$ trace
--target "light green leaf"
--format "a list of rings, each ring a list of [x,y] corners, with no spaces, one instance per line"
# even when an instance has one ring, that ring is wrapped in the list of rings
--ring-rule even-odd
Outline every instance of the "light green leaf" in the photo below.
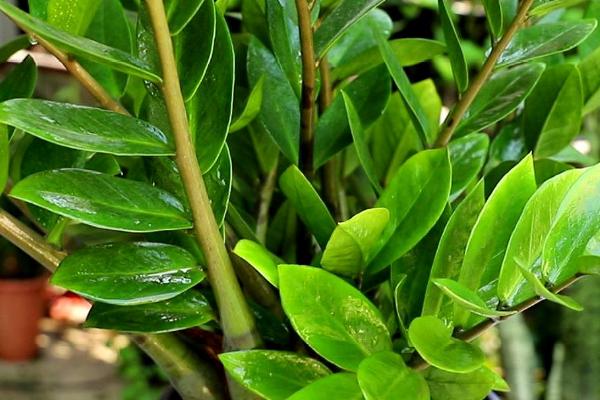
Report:
[[[63,169],[41,172],[30,176],[17,183],[10,193],[12,197],[25,201],[66,217],[97,227],[132,232],[151,232],[155,231],[187,229],[192,227],[181,203],[171,194],[140,182],[128,180],[90,171],[75,169]]]
[[[469,311],[482,316],[490,318],[494,318],[508,316],[513,314],[516,312],[494,310],[489,308],[483,300],[474,292],[455,281],[451,279],[444,279],[440,278],[432,280],[437,287],[454,301],[458,305]]]
[[[135,243],[116,243],[85,248],[72,253],[64,259],[52,277],[52,283],[93,300],[116,305],[133,305],[167,300],[189,289],[201,281],[206,276],[197,266],[194,257],[182,248],[164,244],[139,242]]]
[[[16,66],[7,74],[2,82],[0,82],[0,102],[14,98],[28,98],[32,96],[34,92],[37,80],[37,66],[31,57],[27,56],[20,64]]]
[[[75,35],[84,35],[101,3],[101,1],[96,0],[49,0],[47,4],[47,22],[59,29]]]
[[[248,97],[246,103],[242,112],[229,127],[229,131],[230,133],[238,131],[245,127],[256,118],[260,111],[262,106],[263,96],[263,90],[265,78],[263,75],[253,88]]]
[[[452,168],[452,182],[450,200],[453,201],[474,181],[481,170],[487,157],[487,153],[489,145],[489,138],[486,134],[473,133],[451,141],[448,146]]]
[[[564,8],[568,8],[579,4],[584,2],[584,0],[541,0],[535,2],[528,14],[535,17],[541,17],[551,12]]]
[[[180,330],[204,324],[214,319],[214,314],[207,300],[199,293],[193,290],[189,290],[180,295],[165,301],[127,306],[120,306],[96,302],[88,314],[84,327],[116,330],[124,332],[139,333],[162,333]]]
[[[348,400],[362,400],[364,399],[355,374],[342,372],[329,375],[325,377],[315,381],[289,397],[288,400],[331,400],[337,398]]]
[[[65,103],[60,103],[36,99],[13,99],[0,104],[0,122],[15,127],[42,139],[59,145],[81,150],[119,155],[174,155],[174,145],[159,129],[141,120],[110,111]]]
[[[584,114],[588,114],[596,109],[600,106],[600,47],[579,62],[578,67],[581,74],[585,105],[583,110]]]
[[[391,338],[377,308],[358,290],[343,280],[328,272],[318,268],[299,266],[284,266],[279,267],[280,292],[285,312],[299,336],[321,356],[345,370],[356,371],[361,361],[370,355],[382,351],[391,349]]]
[[[289,352],[266,350],[251,350],[220,354],[219,358],[227,371],[241,385],[265,399],[270,400],[284,400],[302,388],[330,374],[329,369],[315,359]]]
[[[447,4],[446,0],[438,0],[438,9],[440,14],[442,27],[448,51],[454,77],[459,92],[464,92],[468,86],[469,78],[468,69],[457,31],[452,20],[450,9]],[[495,0],[487,0],[489,2]]]
[[[480,400],[484,398],[493,390],[507,389],[505,381],[486,366],[468,373],[454,373],[448,372],[435,368],[429,368],[423,372],[430,389],[432,400]]]
[[[250,240],[240,240],[236,245],[233,251],[236,255],[243,259],[255,269],[270,283],[276,288],[279,286],[279,282],[277,266],[284,262],[265,248],[265,247],[258,243]]]
[[[527,281],[534,289],[537,295],[551,301],[575,311],[582,311],[583,307],[578,302],[573,299],[569,297],[554,293],[546,287],[542,281],[532,272],[522,267],[519,268],[521,272]]]

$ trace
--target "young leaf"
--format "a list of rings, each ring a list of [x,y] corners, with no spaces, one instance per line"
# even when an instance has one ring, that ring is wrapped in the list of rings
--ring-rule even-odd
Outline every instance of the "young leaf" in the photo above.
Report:
[[[485,203],[484,190],[484,183],[482,179],[468,196],[462,201],[454,211],[445,228],[439,243],[432,266],[430,278],[427,287],[423,304],[422,315],[433,315],[448,320],[452,320],[452,305],[450,299],[445,298],[441,290],[433,283],[436,278],[443,278],[458,279],[463,260],[466,247],[470,234]]]
[[[174,155],[174,146],[167,136],[157,128],[141,120],[113,112],[95,108],[36,99],[14,99],[0,103],[0,122],[15,127],[42,139],[59,145],[81,150],[119,155]]]
[[[506,383],[497,375],[486,366],[468,373],[454,373],[448,372],[435,368],[429,368],[423,372],[429,387],[432,400],[480,400],[484,398],[493,390],[504,391],[508,389]]]
[[[365,400],[357,381],[356,374],[342,372],[329,375],[313,382],[292,395],[286,400],[329,400],[337,398],[348,400]]]
[[[363,271],[368,258],[389,220],[389,213],[387,209],[383,208],[375,208],[366,210],[358,214],[346,221],[338,224],[330,238],[324,251],[321,261],[321,265],[326,269],[337,274],[354,277]]]
[[[241,113],[229,127],[229,131],[230,133],[238,131],[245,127],[256,118],[260,111],[262,106],[263,94],[263,90],[265,78],[262,76],[253,88],[248,97],[244,108]]]
[[[512,65],[566,51],[575,47],[588,37],[594,30],[597,24],[597,20],[579,20],[575,21],[562,21],[550,23],[543,23],[519,29],[498,60],[498,65],[503,66]]]
[[[508,316],[516,312],[494,310],[489,308],[483,300],[474,292],[455,281],[450,279],[439,279],[434,279],[433,283],[439,288],[457,304],[467,310],[479,315],[490,318],[494,318]]]
[[[466,373],[474,371],[481,367],[485,361],[485,357],[482,351],[475,345],[456,339],[452,338],[452,328],[448,327],[438,318],[431,316],[423,316],[413,320],[408,331],[410,341],[422,357],[431,365],[445,371],[459,373]]]
[[[203,0],[165,0],[165,8],[167,15],[170,31],[173,36],[178,35],[187,25],[192,23],[193,19],[197,14],[204,3],[207,3]]]
[[[505,117],[517,108],[522,101],[526,99],[537,83],[544,70],[544,64],[536,63],[530,63],[510,69],[501,70],[495,73],[482,88],[457,128],[456,136],[462,136],[474,132],[480,131]]]
[[[194,290],[188,290],[179,296],[160,302],[126,306],[120,306],[96,302],[88,314],[84,327],[116,330],[124,332],[139,333],[162,333],[180,330],[204,324],[214,319],[214,314],[208,302],[204,296]]]
[[[32,96],[34,92],[37,80],[37,67],[33,59],[28,55],[22,62],[11,70],[0,84],[0,102],[13,98],[28,98]]]
[[[240,240],[236,245],[233,251],[236,255],[243,259],[254,268],[270,283],[276,288],[279,286],[277,265],[284,263],[283,261],[273,254],[268,251],[265,247],[258,243],[250,240]]]
[[[122,51],[82,37],[71,35],[27,14],[9,3],[5,0],[0,0],[0,11],[4,12],[7,16],[20,26],[53,43],[58,47],[71,54],[76,56],[80,56],[99,63],[104,64],[120,71],[137,76],[155,82],[161,82],[160,76],[142,61]]]
[[[534,289],[537,295],[551,301],[575,311],[582,311],[583,307],[579,303],[573,299],[569,297],[554,293],[546,287],[542,281],[532,272],[522,267],[519,268],[521,272],[527,281]]]
[[[476,291],[488,285],[495,286],[495,282],[500,272],[502,259],[512,232],[519,218],[526,203],[536,190],[536,184],[532,158],[529,154],[503,178],[493,191],[485,205],[470,235],[459,277],[458,282],[467,288]],[[458,325],[464,327],[467,322],[468,314],[464,309],[456,308],[454,322]],[[484,297],[485,301],[489,300]]]
[[[87,30],[101,2],[97,0],[47,0],[47,22],[59,29],[75,35],[83,35]]]
[[[442,27],[448,51],[454,77],[457,87],[460,92],[464,92],[468,86],[469,77],[468,74],[468,69],[456,28],[455,27],[446,0],[438,0],[438,9],[440,13]],[[495,0],[488,0],[487,3],[492,2]]]
[[[233,46],[228,28],[223,16],[217,13],[216,18],[216,25],[215,44],[210,62],[207,67],[205,75],[196,93],[186,104],[191,132],[196,144],[196,153],[201,171],[208,171],[217,160],[223,149],[231,120],[233,105],[234,75],[235,65]]]
[[[361,361],[370,355],[382,351],[391,349],[391,340],[387,329],[377,308],[358,290],[345,281],[326,271],[311,267],[283,265],[279,267],[280,294],[285,312],[299,336],[321,356],[345,370],[356,371]]]
[[[329,211],[310,182],[306,178],[298,168],[294,166],[290,166],[280,177],[279,183],[282,191],[293,205],[298,215],[314,236],[321,247],[324,249],[328,241],[335,228],[335,222]]]
[[[367,14],[370,10],[374,8],[384,0],[341,0],[332,12],[328,14],[315,32],[314,37],[314,43],[315,53],[319,58],[323,57],[332,44],[348,29],[357,21]]]
[[[392,180],[386,188],[377,202],[376,207],[387,208],[390,212],[390,221],[386,227],[379,245],[381,249],[370,263],[369,272],[374,273],[384,268],[403,255],[421,240],[434,225],[442,213],[446,204],[450,190],[451,176],[451,168],[447,149],[436,149],[423,151],[415,155],[399,168]]]
[[[346,93],[342,92],[347,114],[354,145],[363,168],[372,186],[378,194],[383,190],[374,169],[374,162],[367,146],[365,133],[358,114],[350,98]]]
[[[149,232],[167,230],[187,229],[192,227],[181,203],[171,194],[140,182],[118,178],[90,171],[75,169],[62,169],[37,173],[22,180],[12,189],[10,196],[28,202],[58,214],[96,227],[131,232]]]
[[[486,159],[489,145],[489,137],[484,134],[473,133],[451,141],[448,146],[452,168],[452,181],[450,197],[451,201],[455,200],[475,179],[483,166]]]
[[[373,355],[362,361],[357,374],[359,383],[366,400],[429,400],[429,389],[424,378],[415,371],[406,366],[401,355],[388,351],[384,351]]]
[[[543,247],[560,205],[566,194],[573,184],[585,172],[581,170],[571,170],[555,177],[544,183],[533,195],[526,204],[522,214],[517,223],[509,241],[501,268],[498,283],[498,295],[501,302],[508,306],[513,306],[534,295],[532,288],[523,286],[523,277],[520,271],[520,267],[530,270],[535,266],[542,253]]]
[[[218,355],[220,360],[229,374],[244,387],[267,400],[283,400],[309,384],[329,375],[330,371],[321,363],[311,358],[288,352],[268,350],[251,350],[226,353]]]
[[[138,242],[136,243],[118,243],[89,247],[75,252],[66,257],[52,277],[52,283],[96,301],[118,305],[131,305],[155,302],[170,299],[189,289],[201,281],[206,275],[198,268],[194,257],[182,248],[164,244]]]

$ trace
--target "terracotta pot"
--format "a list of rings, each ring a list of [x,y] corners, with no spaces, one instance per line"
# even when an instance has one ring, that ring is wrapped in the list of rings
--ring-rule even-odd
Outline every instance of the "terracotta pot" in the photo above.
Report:
[[[38,349],[36,342],[36,338],[39,332],[38,324],[43,315],[45,294],[44,290],[47,282],[47,276],[35,277],[37,278],[18,280],[0,279],[0,359],[11,361],[25,361],[36,357]]]

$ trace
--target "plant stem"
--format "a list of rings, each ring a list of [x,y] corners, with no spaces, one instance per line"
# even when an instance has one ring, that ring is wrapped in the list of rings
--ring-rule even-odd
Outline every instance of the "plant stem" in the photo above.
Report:
[[[259,205],[256,227],[256,236],[260,243],[265,244],[269,219],[269,212],[274,190],[277,180],[277,171],[278,163],[276,162],[272,169],[266,174],[265,180],[260,192]]]
[[[196,238],[202,249],[207,262],[208,275],[216,298],[225,339],[225,346],[234,349],[250,349],[260,345],[260,340],[256,332],[255,324],[236,277],[222,237],[212,211],[209,199],[196,156],[189,129],[185,106],[181,91],[171,38],[164,7],[163,0],[145,0],[153,28],[163,76],[162,89],[176,146],[176,160],[191,208]]]
[[[513,21],[503,36],[493,47],[481,70],[470,85],[468,89],[463,95],[445,120],[441,132],[434,145],[436,147],[443,147],[449,142],[464,115],[467,111],[481,89],[492,73],[497,61],[512,39],[515,34],[525,21],[529,10],[534,0],[523,0]]]
[[[315,104],[316,66],[313,43],[313,35],[309,5],[307,0],[295,0],[298,17],[298,22],[300,37],[302,65],[302,83],[301,106],[301,132],[300,163],[301,169],[308,178],[312,177],[313,173],[314,133]]]

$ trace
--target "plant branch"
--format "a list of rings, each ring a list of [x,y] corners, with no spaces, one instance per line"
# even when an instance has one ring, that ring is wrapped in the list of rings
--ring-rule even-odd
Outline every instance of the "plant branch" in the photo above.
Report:
[[[310,178],[313,174],[314,132],[315,106],[316,66],[313,43],[313,35],[309,5],[307,0],[295,0],[298,17],[298,23],[300,35],[302,66],[302,83],[301,106],[301,135],[300,160],[301,170]]]
[[[436,147],[442,147],[447,145],[463,117],[481,89],[492,73],[497,61],[512,39],[515,34],[526,20],[528,12],[534,0],[523,0],[513,21],[503,36],[493,47],[481,70],[470,85],[453,109],[444,122],[441,132],[434,145]]]
[[[176,146],[176,160],[191,208],[196,238],[202,249],[206,259],[209,279],[215,295],[227,347],[235,349],[250,349],[260,345],[260,340],[256,332],[254,320],[246,302],[236,277],[222,237],[212,211],[206,188],[196,156],[189,129],[184,100],[182,96],[169,28],[162,0],[145,0],[153,28],[163,76],[162,89]]]
[[[273,195],[277,180],[277,174],[278,164],[276,161],[273,167],[266,175],[260,192],[259,205],[256,227],[256,236],[260,242],[260,243],[265,244],[269,219],[269,212]]]

